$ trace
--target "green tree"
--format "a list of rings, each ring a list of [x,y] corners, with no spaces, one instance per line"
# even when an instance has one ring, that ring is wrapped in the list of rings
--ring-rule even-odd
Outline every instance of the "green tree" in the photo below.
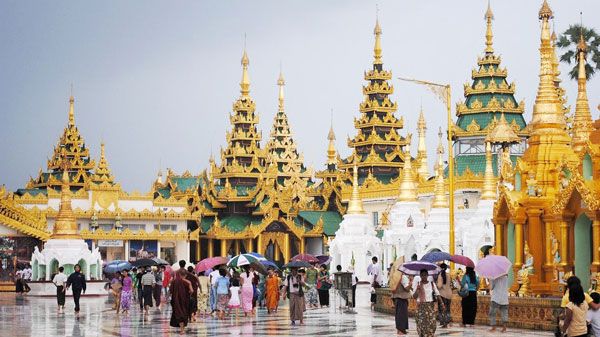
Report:
[[[562,50],[566,50],[566,52],[560,56],[560,61],[573,66],[569,73],[571,79],[577,79],[578,75],[577,46],[580,40],[581,33],[582,33],[587,46],[587,53],[586,76],[588,80],[598,71],[600,71],[600,36],[595,32],[593,28],[588,28],[579,24],[571,25],[565,32],[561,34],[556,45]]]

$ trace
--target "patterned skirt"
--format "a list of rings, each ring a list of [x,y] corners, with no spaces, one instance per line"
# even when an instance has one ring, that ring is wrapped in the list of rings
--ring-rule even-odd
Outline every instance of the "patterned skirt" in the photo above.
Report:
[[[418,335],[421,337],[433,337],[435,333],[436,329],[435,308],[435,302],[426,302],[422,303],[417,303],[417,313],[415,319],[416,322]]]
[[[120,303],[122,311],[123,310],[130,310],[132,298],[132,291],[130,290],[125,290],[121,291],[121,298]]]
[[[216,303],[216,310],[223,311],[224,311],[227,309],[229,301],[229,295],[227,294],[217,294]]]
[[[309,287],[305,294],[305,296],[308,307],[318,307],[319,303],[318,292],[315,285],[310,285],[307,287]]]
[[[198,311],[201,313],[210,312],[209,305],[209,295],[208,293],[204,293],[198,292],[197,300],[198,306]]]

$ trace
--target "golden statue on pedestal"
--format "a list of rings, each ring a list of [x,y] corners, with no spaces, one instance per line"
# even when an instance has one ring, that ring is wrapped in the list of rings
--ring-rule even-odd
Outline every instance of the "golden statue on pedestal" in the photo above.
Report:
[[[551,252],[553,259],[554,277],[553,281],[559,281],[559,265],[561,261],[561,258],[559,250],[560,249],[560,245],[553,231],[551,231],[550,234]]]
[[[530,292],[529,285],[530,287],[529,273],[528,269],[521,269],[518,273],[517,284],[518,282],[519,286],[517,293],[517,296],[523,297],[530,296]]]

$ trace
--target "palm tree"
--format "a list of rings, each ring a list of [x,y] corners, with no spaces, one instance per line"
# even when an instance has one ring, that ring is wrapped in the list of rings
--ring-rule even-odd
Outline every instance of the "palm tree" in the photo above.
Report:
[[[560,49],[564,49],[567,51],[560,57],[560,61],[570,65],[575,64],[569,73],[571,79],[577,79],[578,75],[577,46],[580,40],[582,34],[588,48],[587,53],[586,76],[588,80],[594,75],[596,71],[600,71],[600,36],[595,32],[593,28],[588,28],[578,24],[575,25],[571,25],[558,39],[557,45]]]

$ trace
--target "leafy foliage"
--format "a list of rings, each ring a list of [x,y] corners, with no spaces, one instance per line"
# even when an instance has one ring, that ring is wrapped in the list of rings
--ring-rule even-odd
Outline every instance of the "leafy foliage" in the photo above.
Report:
[[[577,47],[582,33],[588,48],[587,53],[586,76],[588,80],[598,71],[600,71],[600,35],[596,33],[593,28],[588,28],[578,24],[575,25],[571,25],[565,32],[561,34],[557,42],[557,46],[562,49],[567,51],[561,55],[560,60],[562,62],[573,66],[569,73],[571,79],[577,79],[578,75]]]

